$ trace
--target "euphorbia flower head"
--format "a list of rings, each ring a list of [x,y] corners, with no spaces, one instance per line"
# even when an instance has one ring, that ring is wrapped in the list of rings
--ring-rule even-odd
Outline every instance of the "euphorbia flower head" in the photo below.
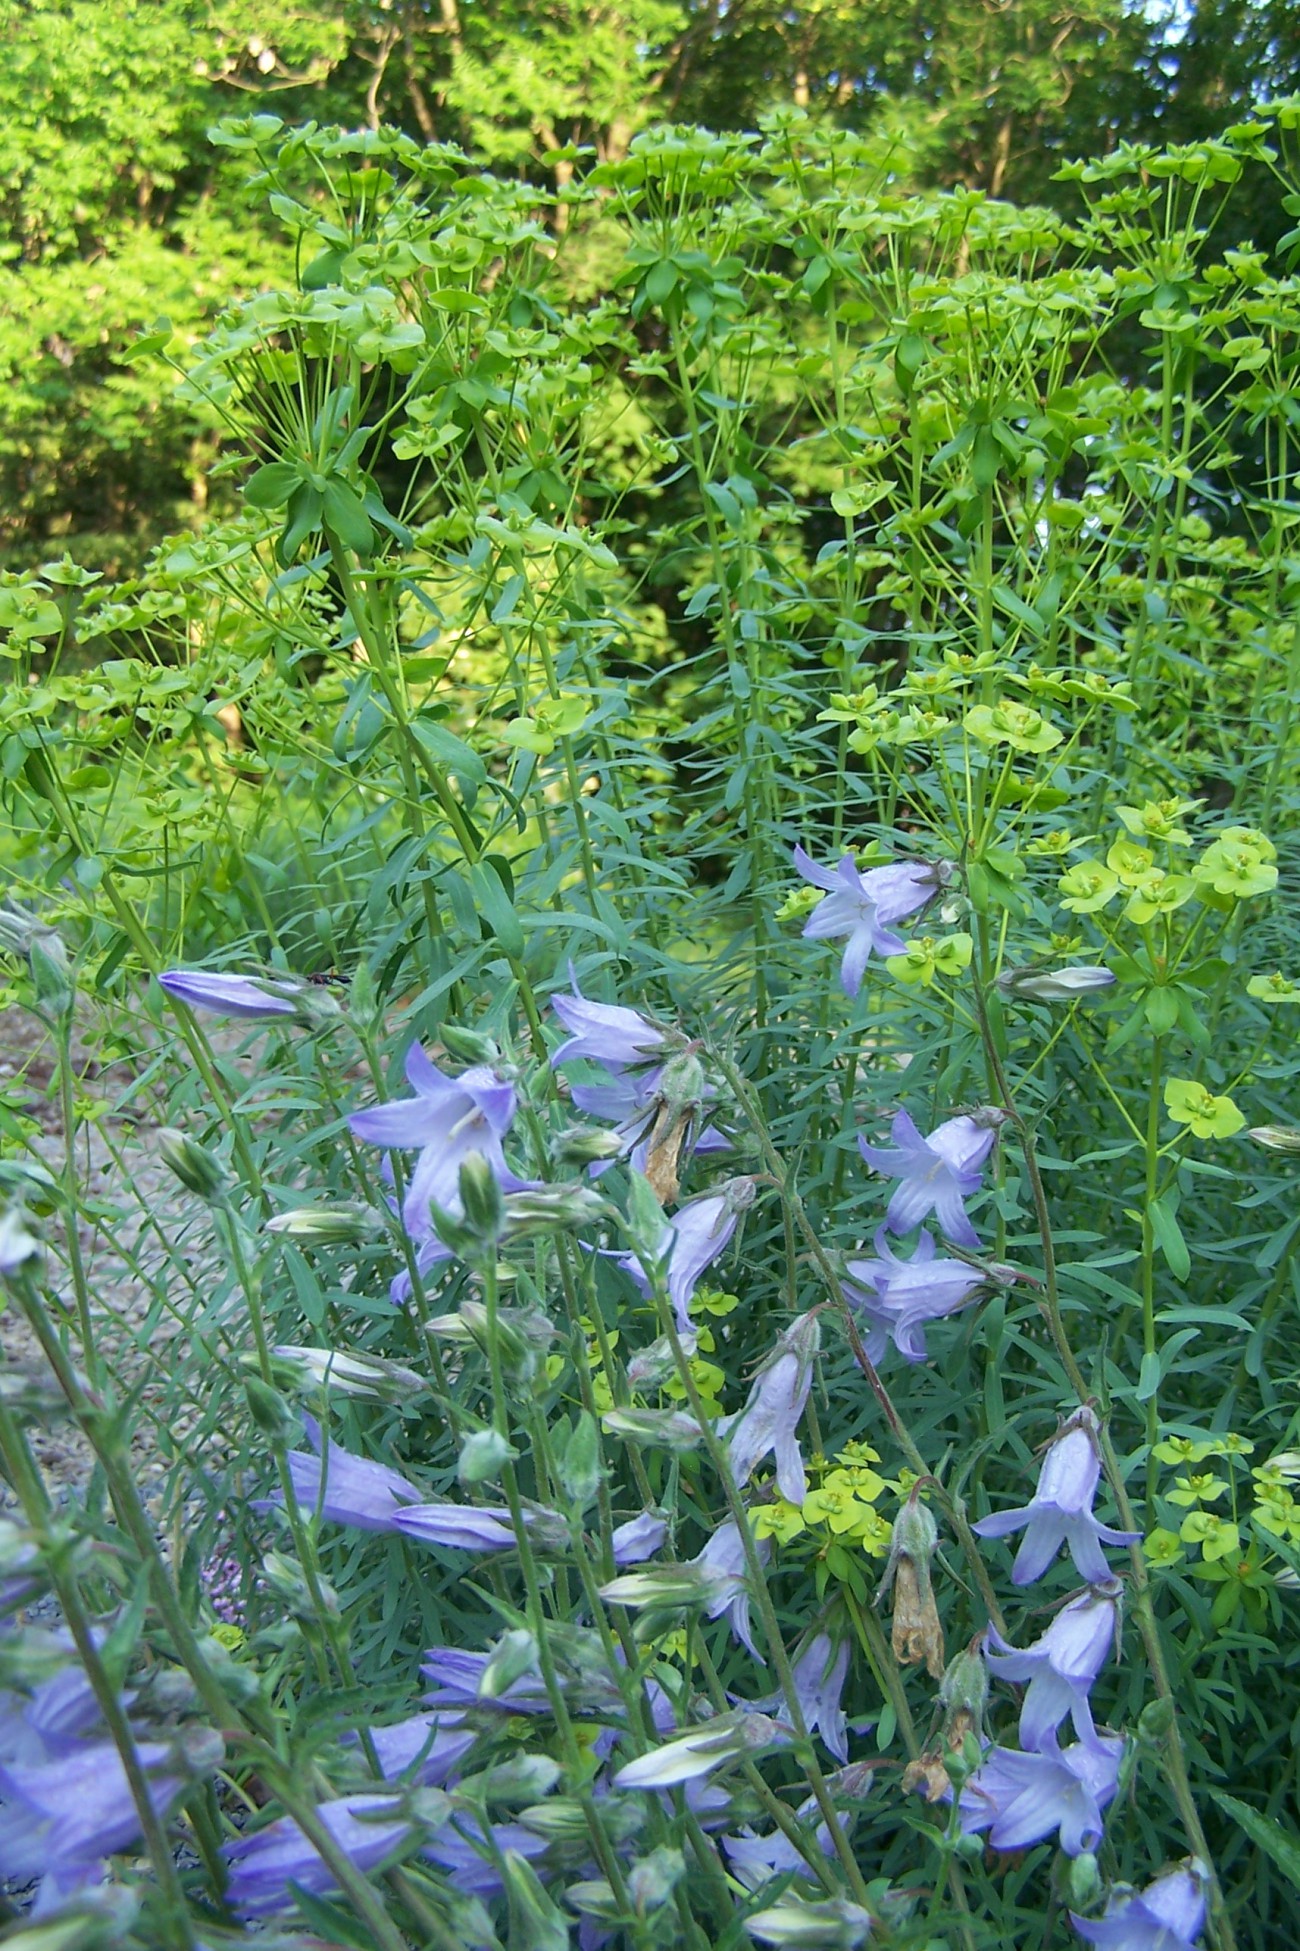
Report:
[[[808,1313],[784,1333],[752,1385],[746,1406],[737,1413],[719,1421],[716,1432],[726,1439],[730,1465],[738,1487],[748,1483],[758,1462],[770,1452],[774,1455],[778,1488],[788,1503],[802,1504],[806,1491],[806,1477],[797,1438],[797,1428],[809,1395],[814,1360],[819,1348],[820,1335],[817,1315]]]
[[[890,1339],[906,1361],[919,1362],[926,1359],[925,1324],[954,1312],[966,1305],[988,1281],[984,1272],[961,1261],[936,1255],[933,1237],[923,1229],[910,1259],[899,1258],[890,1247],[885,1227],[875,1233],[876,1259],[848,1261],[844,1294],[868,1321],[866,1348],[869,1359],[877,1366],[883,1361]]]
[[[1101,1523],[1091,1512],[1100,1474],[1096,1415],[1086,1405],[1073,1413],[1045,1452],[1035,1496],[1029,1505],[989,1515],[971,1527],[981,1536],[995,1538],[1026,1531],[1012,1570],[1012,1581],[1022,1586],[1042,1577],[1063,1543],[1067,1544],[1079,1576],[1091,1584],[1103,1584],[1111,1574],[1101,1545],[1124,1546],[1139,1542],[1141,1534],[1118,1531]]]
[[[666,1285],[680,1335],[693,1338],[694,1333],[689,1314],[689,1302],[701,1276],[725,1250],[735,1232],[741,1215],[752,1205],[756,1193],[752,1178],[736,1178],[725,1183],[720,1189],[684,1203],[667,1221],[659,1241],[659,1259],[667,1268]],[[650,1282],[640,1259],[631,1253],[620,1257],[618,1264],[628,1272],[644,1295],[650,1293]]]
[[[1079,1937],[1105,1951],[1193,1951],[1204,1925],[1206,1906],[1204,1865],[1194,1858],[1156,1878],[1141,1891],[1118,1891],[1113,1893],[1102,1920],[1087,1920],[1071,1912],[1071,1921]]]
[[[349,1127],[363,1141],[393,1149],[419,1149],[403,1206],[403,1223],[413,1239],[426,1239],[431,1233],[430,1204],[434,1204],[461,1218],[459,1169],[472,1152],[481,1154],[505,1191],[522,1189],[524,1183],[507,1168],[501,1143],[515,1116],[516,1096],[512,1083],[485,1064],[471,1067],[453,1078],[443,1073],[417,1044],[407,1054],[404,1072],[416,1095],[350,1114]]]
[[[284,1815],[263,1828],[224,1845],[223,1852],[232,1868],[226,1897],[232,1909],[245,1919],[261,1918],[294,1907],[293,1883],[318,1896],[338,1888],[332,1872],[293,1818]],[[359,1872],[367,1875],[412,1835],[412,1824],[403,1816],[401,1798],[393,1794],[365,1793],[322,1802],[314,1814]]]
[[[1071,1857],[1097,1848],[1104,1831],[1103,1812],[1115,1795],[1124,1745],[1121,1736],[1098,1736],[1093,1743],[1078,1743],[1067,1749],[1023,1753],[999,1747],[992,1749],[966,1783],[959,1800],[960,1825],[966,1834],[987,1830],[993,1848],[1008,1852],[1026,1848],[1058,1830],[1061,1848]]]
[[[1120,1592],[1118,1581],[1110,1580],[1078,1594],[1061,1610],[1038,1641],[1023,1651],[1012,1648],[990,1624],[986,1659],[991,1672],[1009,1681],[1029,1684],[1020,1716],[1019,1737],[1022,1748],[1046,1751],[1056,1745],[1060,1723],[1069,1714],[1080,1742],[1095,1742],[1096,1736],[1088,1692],[1106,1661],[1114,1637]]]
[[[876,1171],[899,1180],[886,1213],[886,1225],[893,1233],[909,1232],[933,1212],[944,1235],[958,1244],[976,1248],[980,1240],[965,1212],[964,1200],[979,1190],[983,1169],[1005,1115],[989,1106],[974,1115],[962,1114],[942,1122],[927,1138],[922,1136],[907,1111],[897,1113],[891,1128],[896,1150],[879,1149],[859,1137],[859,1148],[865,1162]]]
[[[827,892],[813,910],[802,932],[806,939],[847,939],[841,967],[841,983],[849,997],[857,996],[870,955],[885,957],[904,953],[907,945],[891,926],[922,909],[936,895],[945,877],[944,867],[920,861],[897,861],[859,872],[851,854],[844,854],[835,870],[816,864],[801,846],[795,846],[793,861],[802,878]]]

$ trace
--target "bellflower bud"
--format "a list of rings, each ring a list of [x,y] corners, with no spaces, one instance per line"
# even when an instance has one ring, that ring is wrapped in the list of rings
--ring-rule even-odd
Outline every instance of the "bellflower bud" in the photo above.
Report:
[[[504,1464],[515,1459],[519,1453],[501,1433],[493,1428],[468,1433],[462,1440],[457,1465],[458,1480],[467,1487],[493,1480],[498,1476]]]
[[[669,1899],[685,1873],[685,1859],[682,1851],[667,1845],[661,1845],[630,1866],[627,1873],[627,1886],[633,1902],[641,1916],[661,1909]]]
[[[334,1206],[294,1208],[274,1216],[265,1222],[263,1231],[311,1245],[355,1244],[378,1237],[384,1229],[383,1217],[372,1208],[342,1203]]]
[[[277,1344],[272,1350],[275,1365],[288,1385],[306,1389],[325,1387],[341,1395],[398,1403],[429,1393],[429,1382],[415,1370],[377,1355],[290,1344]]]
[[[539,1653],[536,1638],[527,1629],[513,1629],[504,1633],[492,1649],[480,1676],[477,1690],[480,1698],[490,1700],[499,1698],[521,1677],[538,1671]]]
[[[1288,1154],[1300,1153],[1300,1129],[1272,1125],[1250,1128],[1247,1135],[1264,1148]]]
[[[450,1056],[470,1066],[494,1066],[498,1064],[501,1054],[499,1047],[492,1037],[486,1034],[444,1022],[438,1030],[439,1039]]]
[[[21,1207],[11,1206],[0,1213],[0,1278],[14,1275],[41,1253],[40,1243],[28,1217]]]
[[[516,1850],[507,1848],[502,1853],[501,1860],[509,1913],[509,1936],[511,1944],[519,1946],[519,1951],[569,1951],[570,1939],[568,1923],[524,1856]]]
[[[224,1201],[228,1183],[224,1170],[214,1156],[186,1134],[171,1128],[163,1128],[158,1134],[158,1148],[160,1156],[181,1183],[198,1197],[211,1204]]]
[[[268,1584],[285,1602],[291,1612],[306,1624],[319,1623],[322,1607],[328,1616],[337,1619],[342,1617],[337,1592],[318,1574],[316,1583],[320,1596],[320,1607],[297,1558],[272,1550],[265,1554],[262,1561],[262,1570]]]
[[[1028,968],[1004,971],[997,979],[997,985],[1006,995],[1050,1002],[1071,1002],[1113,986],[1118,978],[1108,969],[1100,966],[1082,965],[1055,970]]]
[[[870,1937],[875,1921],[871,1913],[861,1906],[846,1899],[810,1901],[791,1895],[785,1897],[777,1904],[752,1915],[745,1921],[745,1930],[761,1944],[780,1947],[780,1951],[854,1951]]]

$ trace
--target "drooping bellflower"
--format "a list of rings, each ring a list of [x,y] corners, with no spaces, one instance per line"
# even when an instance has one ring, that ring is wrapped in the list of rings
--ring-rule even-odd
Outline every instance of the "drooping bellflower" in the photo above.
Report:
[[[635,1518],[614,1528],[611,1537],[612,1555],[616,1565],[641,1563],[654,1556],[662,1548],[668,1533],[668,1521],[647,1510]]]
[[[1024,1849],[1059,1830],[1060,1847],[1071,1857],[1097,1848],[1104,1832],[1103,1812],[1116,1793],[1124,1743],[1122,1737],[1101,1735],[1092,1742],[1044,1752],[1020,1752],[999,1747],[990,1750],[962,1790],[958,1809],[964,1833],[987,1831],[993,1848],[1006,1852]]]
[[[212,971],[177,969],[162,972],[157,980],[169,996],[191,1008],[245,1019],[265,1019],[296,1016],[302,984],[291,980],[253,977]]]
[[[338,1889],[332,1871],[292,1817],[284,1815],[252,1834],[241,1836],[222,1846],[231,1870],[226,1897],[232,1909],[244,1919],[256,1919],[294,1908],[293,1882],[317,1896]],[[369,1874],[412,1835],[412,1825],[402,1814],[401,1798],[392,1794],[364,1793],[318,1803],[315,1814],[332,1839],[360,1873]]]
[[[550,1059],[554,1066],[582,1058],[604,1069],[608,1082],[570,1085],[571,1100],[581,1112],[613,1127],[621,1149],[635,1168],[648,1176],[662,1198],[675,1197],[678,1163],[694,1153],[730,1149],[727,1139],[714,1128],[702,1124],[703,1108],[716,1094],[681,1034],[664,1030],[632,1008],[590,1001],[579,993],[575,980],[572,994],[558,993],[551,998],[551,1007],[570,1035]],[[609,1159],[592,1163],[594,1176],[608,1168]]]
[[[1104,1951],[1194,1951],[1205,1922],[1206,1900],[1204,1867],[1194,1858],[1155,1879],[1142,1890],[1113,1893],[1102,1920],[1087,1920],[1072,1912],[1070,1921],[1080,1937]]]
[[[1044,1574],[1064,1542],[1068,1548],[1079,1576],[1091,1584],[1103,1584],[1111,1573],[1101,1545],[1126,1546],[1139,1542],[1141,1534],[1118,1531],[1094,1518],[1092,1506],[1100,1475],[1096,1415],[1085,1405],[1072,1415],[1049,1446],[1043,1460],[1035,1495],[1028,1505],[989,1515],[971,1527],[982,1537],[998,1538],[1023,1530],[1025,1534],[1013,1566],[1012,1579],[1018,1585],[1030,1584]]]
[[[726,1440],[729,1462],[738,1487],[747,1483],[760,1460],[770,1452],[774,1455],[778,1488],[788,1503],[802,1504],[806,1491],[806,1478],[796,1431],[808,1397],[820,1336],[816,1314],[807,1314],[782,1335],[775,1350],[755,1380],[743,1410],[718,1422],[717,1433]]]
[[[420,1506],[423,1494],[395,1469],[355,1456],[332,1442],[322,1459],[323,1440],[320,1425],[313,1416],[304,1415],[304,1424],[314,1452],[290,1451],[286,1458],[296,1499],[302,1510],[313,1514],[319,1506],[324,1518],[365,1530],[389,1532],[395,1530],[394,1515],[405,1506]],[[256,1502],[254,1508],[270,1508],[282,1502],[278,1493],[273,1497]],[[325,1478],[323,1499],[321,1492],[322,1470]]]
[[[659,1241],[659,1261],[666,1266],[666,1286],[680,1335],[693,1339],[694,1333],[689,1314],[689,1303],[701,1275],[721,1256],[734,1235],[742,1213],[754,1202],[754,1182],[746,1177],[729,1180],[721,1189],[686,1202],[667,1221]],[[650,1293],[650,1281],[639,1257],[631,1253],[619,1257],[618,1264],[626,1270],[644,1295]]]
[[[795,1693],[805,1725],[810,1733],[819,1730],[828,1751],[844,1764],[848,1761],[847,1722],[841,1703],[841,1697],[848,1671],[850,1651],[847,1639],[836,1644],[826,1632],[817,1632],[791,1662]],[[788,1708],[782,1696],[772,1710],[778,1719],[788,1718]]]
[[[885,957],[904,953],[907,943],[892,927],[926,906],[940,889],[943,869],[921,861],[898,861],[859,872],[851,854],[844,854],[835,870],[816,864],[801,846],[795,846],[794,863],[802,878],[826,892],[807,920],[802,934],[809,939],[847,939],[841,966],[841,985],[850,997],[857,997],[870,955]]]
[[[891,1340],[904,1359],[914,1363],[926,1360],[925,1324],[962,1309],[986,1282],[986,1275],[979,1269],[952,1258],[936,1256],[934,1239],[923,1229],[910,1259],[893,1253],[884,1227],[875,1234],[875,1259],[848,1261],[844,1294],[867,1321],[866,1350],[871,1363],[880,1366]]]
[[[113,1741],[77,1743],[62,1757],[33,1764],[11,1763],[0,1765],[0,1800],[5,1806],[0,1828],[0,1877],[22,1882],[46,1877],[60,1895],[84,1882],[99,1880],[103,1859],[133,1845],[140,1833],[139,1818],[119,1752]],[[138,1743],[136,1750],[155,1807],[161,1815],[183,1785],[179,1767],[167,1776],[159,1772],[173,1758],[171,1747],[162,1743]]]
[[[979,1246],[978,1236],[966,1213],[964,1201],[979,1190],[984,1167],[1004,1115],[990,1107],[974,1115],[962,1114],[946,1120],[924,1138],[905,1109],[897,1114],[890,1129],[896,1150],[878,1148],[859,1138],[861,1157],[874,1171],[899,1180],[886,1212],[886,1226],[893,1233],[910,1232],[933,1212],[944,1235],[955,1243],[973,1248]]]
[[[1009,1681],[1029,1684],[1021,1709],[1019,1738],[1022,1748],[1046,1751],[1056,1745],[1059,1726],[1069,1714],[1079,1741],[1094,1744],[1097,1739],[1088,1692],[1107,1660],[1115,1632],[1120,1586],[1111,1580],[1080,1593],[1058,1613],[1044,1634],[1023,1652],[1009,1645],[990,1624],[986,1662],[993,1673]]]
[[[728,1519],[717,1530],[700,1553],[689,1563],[705,1572],[711,1592],[704,1609],[710,1620],[726,1614],[734,1635],[758,1661],[762,1662],[752,1637],[749,1610],[750,1597],[747,1582],[747,1562],[742,1538],[735,1521]],[[770,1541],[765,1539],[756,1543],[760,1562],[765,1563],[770,1553]]]
[[[442,1786],[474,1744],[478,1734],[464,1726],[462,1714],[423,1713],[387,1726],[370,1728],[371,1739],[381,1772],[386,1780],[391,1780],[414,1768],[414,1780],[424,1786]]]

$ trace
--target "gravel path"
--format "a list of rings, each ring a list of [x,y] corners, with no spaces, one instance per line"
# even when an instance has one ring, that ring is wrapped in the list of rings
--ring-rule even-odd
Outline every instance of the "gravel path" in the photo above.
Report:
[[[177,1323],[160,1312],[159,1297],[168,1277],[169,1241],[202,1245],[207,1237],[201,1213],[158,1154],[158,1122],[149,1089],[135,1090],[133,1066],[124,1061],[101,1066],[91,1024],[86,1024],[72,1046],[79,1096],[103,1106],[100,1116],[83,1124],[77,1136],[79,1239],[98,1344],[119,1383],[130,1385],[149,1369],[162,1371]],[[65,1146],[53,1048],[41,1024],[26,1012],[12,1008],[0,1014],[0,1103],[22,1122],[34,1157],[58,1178],[65,1170]],[[44,1412],[29,1427],[31,1444],[52,1492],[61,1499],[83,1492],[93,1463],[89,1447],[69,1419],[57,1412],[58,1393],[39,1344],[17,1307],[0,1310],[0,1380],[34,1393]],[[75,1289],[57,1215],[41,1222],[49,1244],[48,1287],[76,1329]],[[147,1420],[138,1428],[133,1450],[142,1482],[156,1478],[161,1466]],[[6,1486],[0,1482],[0,1510],[6,1506]]]

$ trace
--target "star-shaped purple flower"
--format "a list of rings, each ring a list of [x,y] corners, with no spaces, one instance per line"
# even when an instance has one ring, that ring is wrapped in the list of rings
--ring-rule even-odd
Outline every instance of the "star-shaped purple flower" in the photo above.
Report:
[[[1057,1615],[1043,1635],[1023,1652],[1009,1645],[991,1624],[988,1629],[987,1664],[993,1673],[1009,1681],[1029,1684],[1021,1710],[1019,1737],[1022,1748],[1045,1751],[1056,1745],[1060,1723],[1070,1714],[1078,1740],[1089,1744],[1097,1740],[1088,1692],[1108,1658],[1116,1627],[1120,1589],[1118,1581],[1113,1580],[1078,1594]]]
[[[841,966],[841,984],[851,998],[858,994],[868,960],[873,953],[883,957],[904,953],[906,940],[892,931],[892,925],[919,911],[936,895],[941,882],[941,868],[921,861],[898,861],[859,872],[851,854],[844,854],[835,870],[816,864],[801,846],[795,846],[793,859],[802,878],[827,892],[810,915],[802,933],[806,939],[847,939]]]
[[[1007,1852],[1024,1849],[1059,1830],[1060,1847],[1071,1857],[1097,1848],[1104,1832],[1103,1812],[1116,1793],[1124,1743],[1122,1737],[1105,1735],[1063,1750],[1024,1753],[996,1746],[989,1752],[963,1788],[959,1805],[961,1827],[966,1834],[987,1830],[993,1848]]]
[[[1025,1534],[1012,1570],[1012,1581],[1022,1586],[1042,1577],[1063,1543],[1067,1545],[1079,1576],[1091,1584],[1103,1584],[1111,1573],[1101,1545],[1125,1546],[1140,1542],[1141,1533],[1121,1532],[1098,1521],[1091,1510],[1100,1475],[1096,1415],[1086,1405],[1074,1413],[1045,1452],[1034,1497],[1028,1505],[992,1514],[978,1521],[972,1528],[982,1537],[999,1538],[1024,1529]]]
[[[1155,1879],[1142,1890],[1114,1892],[1102,1920],[1087,1920],[1071,1912],[1071,1922],[1081,1938],[1105,1951],[1194,1951],[1204,1924],[1206,1907],[1204,1867],[1194,1858]]]
[[[934,1240],[924,1229],[909,1260],[895,1255],[889,1246],[886,1230],[882,1227],[875,1236],[876,1259],[848,1261],[844,1294],[868,1321],[866,1348],[869,1359],[877,1366],[883,1361],[890,1339],[906,1361],[915,1362],[926,1360],[925,1324],[963,1308],[986,1282],[985,1273],[953,1258],[936,1258]]]
[[[923,1137],[908,1113],[900,1109],[890,1129],[897,1150],[879,1149],[858,1138],[862,1159],[875,1171],[899,1180],[886,1212],[886,1226],[894,1233],[907,1233],[933,1212],[944,1235],[957,1244],[976,1248],[979,1238],[966,1214],[964,1201],[980,1189],[983,1168],[1004,1118],[1002,1113],[990,1108],[973,1115],[961,1114],[943,1122],[927,1137]]]
[[[403,1207],[403,1222],[412,1239],[427,1240],[432,1233],[431,1202],[461,1218],[459,1168],[471,1153],[481,1153],[505,1191],[522,1189],[526,1183],[509,1172],[501,1145],[515,1115],[516,1095],[511,1083],[488,1066],[473,1066],[453,1078],[443,1073],[417,1044],[407,1054],[404,1072],[416,1095],[352,1113],[348,1121],[352,1132],[366,1142],[392,1149],[418,1149],[419,1156],[412,1172]]]

